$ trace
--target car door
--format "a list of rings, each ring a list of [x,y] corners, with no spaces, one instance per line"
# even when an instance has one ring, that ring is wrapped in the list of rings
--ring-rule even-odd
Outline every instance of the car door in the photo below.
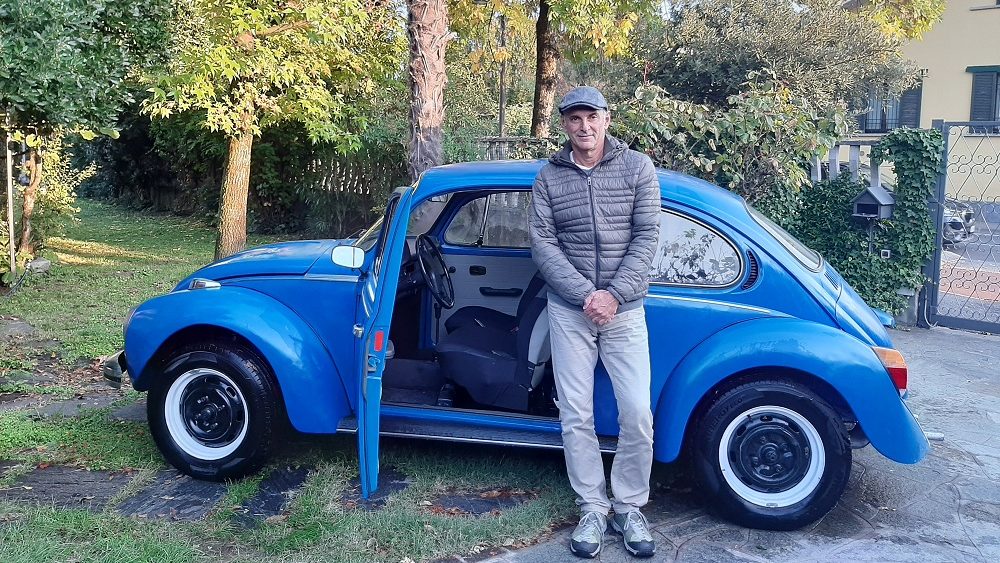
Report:
[[[412,192],[411,188],[398,188],[389,199],[378,242],[370,250],[365,259],[365,272],[358,285],[357,321],[354,328],[357,339],[357,368],[360,379],[358,387],[357,428],[359,463],[359,477],[363,497],[367,498],[377,489],[379,466],[379,425],[382,379],[389,339],[389,331],[403,252]]]
[[[528,230],[528,217],[531,199],[531,191],[498,191],[479,194],[462,202],[441,231],[441,250],[452,276],[457,306],[453,310],[444,311],[440,320],[443,332],[443,324],[455,311],[466,306],[480,306],[511,315],[515,315],[522,293],[538,269],[530,257],[530,238]]]

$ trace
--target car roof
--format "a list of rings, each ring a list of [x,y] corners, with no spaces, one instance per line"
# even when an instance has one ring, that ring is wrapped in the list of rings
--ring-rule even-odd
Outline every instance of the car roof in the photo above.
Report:
[[[530,188],[539,170],[548,163],[547,159],[533,160],[507,160],[458,163],[435,167],[424,172],[415,187],[415,197],[419,200],[460,190],[483,188],[510,188],[525,189]],[[681,173],[657,168],[657,173],[663,198],[725,218],[745,218],[747,214],[742,198],[709,182]]]

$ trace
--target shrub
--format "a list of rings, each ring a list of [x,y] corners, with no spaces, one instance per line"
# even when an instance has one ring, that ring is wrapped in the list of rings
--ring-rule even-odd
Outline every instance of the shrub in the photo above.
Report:
[[[795,96],[786,86],[766,73],[752,75],[744,91],[729,97],[727,107],[719,109],[674,99],[656,86],[641,87],[634,98],[625,104],[618,113],[617,134],[636,148],[649,154],[657,165],[700,177],[738,193],[776,222],[787,227],[794,224],[799,202],[798,192],[809,180],[807,164],[812,157],[824,154],[848,129],[844,108],[835,106],[825,110],[818,109],[805,98]]]
[[[893,160],[897,180],[894,211],[891,219],[860,223],[852,217],[851,200],[867,187],[865,183],[854,181],[846,174],[816,184],[803,190],[800,220],[794,231],[803,242],[821,253],[871,306],[897,313],[905,307],[905,297],[896,293],[898,289],[919,287],[926,281],[920,270],[934,251],[934,225],[928,205],[941,165],[942,136],[936,130],[898,129],[883,138],[872,152],[873,164],[884,158]],[[881,259],[878,250],[890,250],[890,259]]]

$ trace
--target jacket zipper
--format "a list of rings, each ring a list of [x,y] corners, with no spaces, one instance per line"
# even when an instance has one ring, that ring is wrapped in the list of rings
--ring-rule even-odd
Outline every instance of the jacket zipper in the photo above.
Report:
[[[600,273],[600,237],[596,222],[597,209],[593,191],[591,174],[587,174],[587,183],[591,205],[592,225],[594,234],[595,246],[595,274],[594,285],[596,289],[600,289],[599,285]]]

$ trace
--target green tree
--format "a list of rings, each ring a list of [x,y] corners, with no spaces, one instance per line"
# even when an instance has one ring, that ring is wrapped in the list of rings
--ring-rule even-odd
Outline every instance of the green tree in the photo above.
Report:
[[[355,149],[371,108],[365,100],[377,90],[378,82],[398,72],[404,38],[395,3],[385,0],[182,0],[182,13],[175,26],[176,43],[167,71],[155,78],[143,110],[160,119],[185,111],[196,111],[205,127],[228,137],[228,149],[219,203],[216,258],[227,256],[245,248],[247,204],[252,142],[267,127],[285,121],[299,121],[312,142],[331,141],[344,153]]]
[[[881,26],[884,31],[891,36],[908,39],[918,39],[936,23],[942,16],[946,7],[946,0],[866,0],[855,1],[845,3],[850,6],[860,5],[860,12],[870,17]]]
[[[864,108],[870,84],[887,84],[891,93],[898,94],[912,82],[914,68],[905,61],[900,53],[901,39],[884,33],[878,24],[862,12],[844,10],[840,0],[805,0],[795,3],[785,0],[749,0],[737,4],[729,0],[691,0],[675,3],[671,19],[651,54],[652,66],[649,78],[677,98],[718,106],[724,106],[729,97],[739,92],[749,73],[767,70],[772,72],[794,92],[822,106],[845,101]]]
[[[629,38],[640,18],[650,16],[661,3],[656,0],[539,0],[536,27],[536,63],[534,109],[532,120],[532,135],[538,137],[548,136],[553,112],[558,76],[558,64],[563,52],[571,59],[580,59],[623,56],[629,52],[630,46]]]
[[[165,38],[164,23],[169,17],[169,0],[154,0],[137,3],[132,0],[0,0],[0,90],[0,110],[9,118],[17,139],[24,141],[28,147],[23,171],[29,177],[23,193],[18,251],[24,255],[33,255],[39,240],[32,231],[35,206],[44,199],[39,197],[45,163],[41,153],[47,138],[60,129],[82,131],[86,137],[93,137],[95,130],[112,136],[117,119],[124,106],[133,100],[130,86],[141,74],[143,66],[154,63]]]

